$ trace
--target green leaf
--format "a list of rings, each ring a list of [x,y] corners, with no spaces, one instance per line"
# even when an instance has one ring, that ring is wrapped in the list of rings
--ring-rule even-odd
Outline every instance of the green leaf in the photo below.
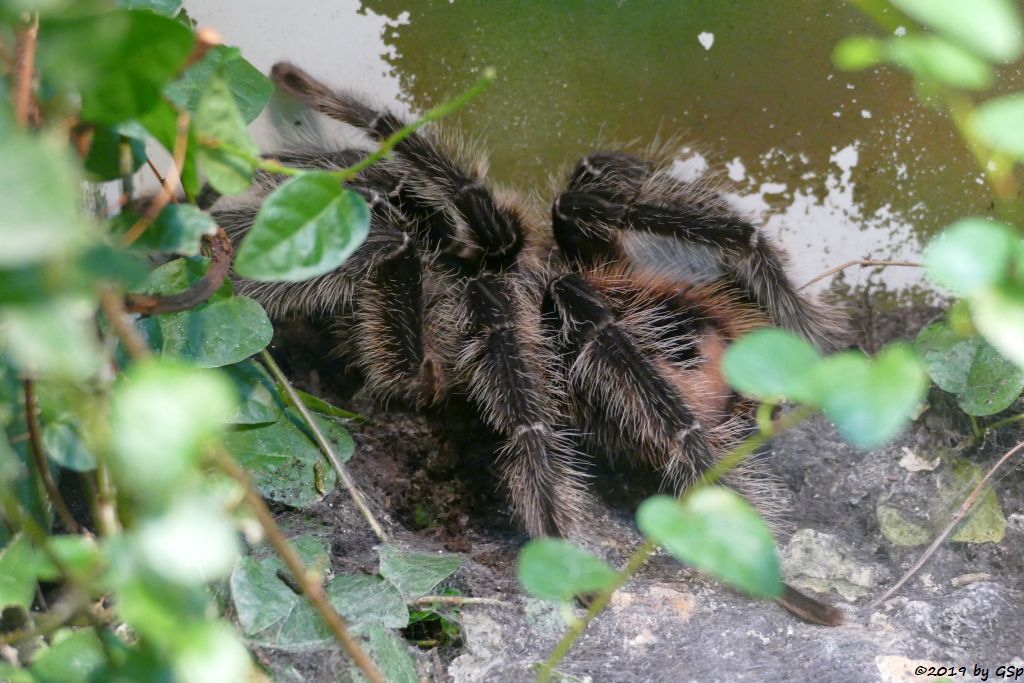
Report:
[[[229,422],[233,424],[263,424],[277,421],[282,415],[276,386],[262,366],[251,360],[249,360],[222,368],[233,383],[240,400],[238,409]]]
[[[12,606],[21,608],[25,614],[29,613],[36,592],[35,552],[28,540],[19,534],[7,545],[0,550],[0,612]]]
[[[147,160],[144,142],[135,138],[123,137],[111,127],[101,125],[95,127],[84,164],[85,168],[91,175],[91,180],[102,181],[112,180],[134,173]]]
[[[813,375],[821,360],[820,354],[806,341],[790,332],[778,329],[763,329],[746,334],[728,348],[723,360],[723,371],[730,384],[743,394],[762,400],[776,402],[785,399],[801,402],[814,401]]]
[[[856,352],[839,354],[828,358],[820,365],[815,378],[819,403],[847,441],[861,448],[868,449],[882,445],[897,435],[912,418],[924,398],[928,385],[928,376],[921,362],[911,348],[903,344],[888,345],[876,358],[870,360]]]
[[[989,100],[978,107],[970,122],[971,130],[992,147],[1020,158],[1024,158],[1024,94],[1014,94]]]
[[[82,380],[98,373],[103,360],[94,325],[94,304],[90,301],[55,298],[42,303],[0,308],[0,338],[4,339],[9,358],[26,374],[37,377],[56,376]]]
[[[262,307],[254,300],[247,297],[234,296],[216,300],[182,312],[157,315],[144,319],[139,326],[153,347],[163,355],[188,360],[200,367],[218,367],[239,362],[257,353],[268,345],[273,335],[272,325]]]
[[[455,555],[406,551],[385,543],[378,551],[380,556],[380,574],[392,583],[408,598],[416,598],[427,594],[459,568],[461,559]]]
[[[1024,289],[1018,286],[1001,286],[982,290],[973,296],[970,303],[973,320],[977,328],[991,345],[1020,368],[1024,368]]]
[[[161,99],[148,111],[138,117],[139,122],[172,156],[177,142],[179,113],[169,102]],[[185,136],[185,154],[181,178],[182,185],[189,197],[194,197],[201,191],[201,185],[196,158],[197,143],[190,127]],[[135,133],[134,126],[122,124],[119,128],[123,134]]]
[[[303,405],[313,411],[328,416],[348,420],[362,421],[366,418],[359,414],[339,408],[320,398],[299,389],[295,389]],[[276,384],[280,398],[288,406],[294,405],[289,396],[282,385]]]
[[[163,85],[173,77],[192,51],[194,40],[192,32],[179,22],[150,12],[121,10],[70,19],[45,22],[39,33],[39,61],[43,72],[78,90],[82,99],[82,119],[90,122],[112,124],[144,114],[158,103]]]
[[[39,262],[44,259],[67,253],[83,241],[83,222],[79,203],[78,180],[64,148],[57,148],[49,138],[42,140],[15,135],[0,136],[0,156],[4,161],[0,166],[0,203],[3,207],[3,219],[0,223],[0,268],[10,268]]]
[[[940,285],[958,295],[967,296],[984,287],[1000,282],[1006,275],[1014,256],[1018,253],[1020,241],[1012,229],[1004,224],[979,218],[966,218],[955,222],[926,248],[924,260],[929,276]]]
[[[408,651],[405,641],[397,636],[391,631],[379,626],[370,626],[365,631],[368,654],[380,670],[385,679],[391,683],[415,683],[419,680],[414,662]],[[365,680],[359,670],[353,666],[350,671],[353,681],[361,681]]]
[[[100,669],[106,662],[103,647],[94,629],[90,627],[71,631],[69,635],[39,654],[33,659],[30,670],[37,683],[88,683],[93,673]]]
[[[95,538],[82,535],[63,534],[48,537],[49,550],[60,560],[62,568],[67,570],[71,575],[85,581],[92,580],[101,565],[102,559]],[[63,574],[52,562],[47,553],[38,552],[36,558],[35,572],[40,580],[57,581]]]
[[[671,497],[662,495],[652,497],[642,503],[637,513],[637,523],[647,537],[661,545],[676,558],[757,597],[772,598],[781,596],[782,586],[779,564],[771,532],[749,503],[733,491],[716,487],[707,487],[694,491],[681,502]]]
[[[182,5],[182,0],[118,0],[118,5],[126,9],[139,10],[148,10],[167,17],[175,17],[179,12]]]
[[[408,623],[408,610],[404,599],[398,589],[389,582],[374,576],[349,574],[337,575],[329,584],[327,590],[328,598],[331,604],[352,627],[354,632],[361,633],[368,627],[374,625],[386,628],[404,628]]]
[[[986,90],[992,86],[995,76],[992,67],[969,52],[936,36],[911,34],[903,37],[891,38],[886,44],[885,52],[888,60],[912,73],[917,78],[924,81],[936,81],[956,87],[972,90]]]
[[[131,536],[141,562],[155,574],[170,582],[185,585],[199,585],[228,576],[239,558],[239,539],[224,511],[224,502],[215,497],[181,496],[161,515],[143,521]]]
[[[369,210],[361,195],[342,187],[340,181],[328,172],[310,170],[278,187],[264,202],[251,229],[240,246],[235,261],[235,270],[242,276],[258,280],[279,281],[301,281],[335,270],[365,240],[369,223]]]
[[[136,251],[176,254],[183,256],[199,256],[202,236],[211,235],[216,231],[216,224],[212,217],[195,206],[190,204],[171,203],[163,209],[151,226],[129,247]],[[131,228],[138,219],[138,215],[130,212],[124,212],[111,220],[111,230],[114,234],[119,235]]]
[[[959,0],[891,0],[894,6],[916,20],[964,46],[979,55],[995,62],[1009,62],[1018,58],[1022,51],[1022,28],[1018,8],[1009,0],[973,0],[966,2]]]
[[[989,542],[998,543],[1002,541],[1005,534],[1006,520],[993,489],[986,484],[970,512],[950,536],[953,541],[977,543]],[[952,478],[940,498],[946,505],[945,514],[935,515],[937,519],[946,519],[953,515],[984,475],[980,467],[966,459],[958,458],[952,464]]]
[[[914,345],[934,382],[945,391],[958,394],[958,402],[962,409],[969,414],[979,416],[995,414],[1005,409],[1015,401],[1024,389],[1024,373],[1003,357],[980,337],[965,338],[958,335],[945,323],[935,323],[923,329],[918,335]]]
[[[197,464],[202,445],[222,428],[223,423],[235,410],[233,392],[228,381],[219,373],[194,369],[177,362],[155,359],[134,364],[115,388],[112,400],[112,453],[111,464],[115,474],[138,499],[148,505],[172,498],[177,494],[176,487]]]
[[[862,70],[876,65],[884,59],[885,51],[883,42],[874,38],[863,36],[850,36],[840,41],[836,46],[832,55],[832,60],[836,67],[848,71]]]
[[[224,195],[238,194],[249,187],[255,170],[251,162],[231,150],[236,150],[250,157],[258,156],[259,150],[246,130],[246,124],[236,103],[227,78],[218,73],[209,78],[197,105],[194,122],[196,135],[200,137],[199,159],[211,185]],[[204,138],[217,142],[218,148],[204,143]]]
[[[240,560],[231,575],[230,584],[232,598],[238,619],[245,635],[276,647],[291,648],[321,642],[331,637],[329,630],[312,608],[279,577],[278,571],[290,575],[276,554],[262,559],[247,557]],[[308,568],[326,568],[329,564],[328,551],[321,541],[308,536],[290,538],[289,542]]]
[[[202,94],[209,79],[219,71],[226,78],[243,119],[247,123],[251,123],[262,111],[273,92],[273,86],[263,74],[241,56],[237,48],[220,45],[211,48],[201,60],[187,69],[180,79],[170,84],[165,91],[166,95],[179,106],[193,112],[197,110]]]
[[[96,457],[83,441],[81,434],[81,428],[77,420],[70,417],[62,420],[47,423],[43,431],[43,442],[47,456],[54,462],[67,469],[78,472],[89,472],[96,469]]]
[[[319,450],[302,430],[285,416],[270,425],[247,426],[229,433],[223,440],[226,447],[252,475],[262,495],[272,501],[300,508],[308,506],[320,500],[325,493],[333,488],[336,482],[336,475],[333,468],[327,467]],[[323,479],[322,492],[317,487],[318,476]]]
[[[176,679],[188,683],[221,683],[225,681],[245,681],[252,680],[254,672],[249,654],[229,624],[219,621],[208,621],[189,625],[179,637],[174,658],[174,667],[177,674]]]
[[[614,579],[616,574],[605,562],[585,551],[561,539],[533,539],[525,545],[518,558],[518,575],[520,582],[529,593],[541,599],[568,601],[576,596],[596,592],[608,586]]]

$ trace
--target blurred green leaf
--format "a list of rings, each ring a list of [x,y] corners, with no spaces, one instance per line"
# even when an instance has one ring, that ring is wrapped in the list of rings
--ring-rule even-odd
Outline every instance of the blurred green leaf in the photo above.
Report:
[[[156,219],[131,246],[132,250],[148,252],[175,254],[183,256],[199,256],[202,236],[214,234],[216,224],[212,217],[195,206],[190,204],[171,203],[163,209]],[[116,235],[121,235],[132,227],[140,216],[132,212],[124,212],[110,220],[110,230]]]
[[[814,381],[818,389],[819,403],[847,441],[861,448],[868,449],[882,445],[897,435],[911,420],[925,396],[929,384],[927,374],[921,362],[911,348],[903,344],[893,344],[886,347],[872,360],[856,352],[843,353],[827,358],[819,367]]]
[[[77,420],[70,418],[47,423],[43,431],[43,442],[47,456],[54,462],[67,469],[78,472],[89,472],[96,469],[96,457],[83,441],[81,434],[81,428]]]
[[[888,60],[912,73],[917,78],[924,81],[936,81],[956,87],[972,90],[986,90],[992,86],[995,76],[992,67],[969,52],[936,36],[911,34],[906,36],[889,39],[885,46],[885,53]]]
[[[1019,286],[1004,286],[988,288],[976,293],[971,299],[971,310],[975,325],[988,342],[1004,356],[1013,362],[1020,368],[1024,368],[1024,290]]]
[[[177,15],[181,8],[182,4],[182,0],[118,0],[118,5],[126,9],[139,10],[150,10],[158,14],[168,17],[173,17]]]
[[[54,147],[53,140],[23,137],[19,135],[0,135],[0,157],[4,160],[0,167],[0,203],[3,207],[3,219],[0,223],[0,267],[8,268],[31,264],[47,258],[67,253],[83,242],[83,221],[79,203],[78,180],[65,149]]]
[[[199,160],[211,185],[224,195],[238,194],[249,187],[255,169],[250,161],[232,152],[231,148],[252,157],[259,156],[259,149],[252,140],[246,129],[246,123],[231,92],[231,87],[226,77],[218,72],[209,78],[197,105],[194,121],[196,135],[200,137]],[[229,149],[203,144],[203,139],[208,139],[223,145]]]
[[[94,324],[94,304],[88,301],[56,298],[42,303],[0,307],[0,338],[4,339],[9,356],[25,374],[37,377],[50,377],[54,376],[82,379],[92,376],[100,369],[103,360]]]
[[[782,588],[779,564],[771,532],[755,510],[741,497],[729,489],[706,487],[691,493],[681,502],[669,496],[657,495],[643,502],[637,512],[637,523],[646,536],[663,547],[676,558],[757,597],[772,598],[781,596]]]
[[[275,383],[261,366],[253,360],[248,360],[222,368],[233,383],[240,399],[239,408],[229,422],[233,424],[263,424],[277,421],[281,416],[280,403]]]
[[[71,630],[67,636],[35,656],[30,667],[31,672],[37,683],[90,683],[92,675],[106,663],[103,647],[94,629],[90,628]]]
[[[832,61],[840,69],[851,71],[860,70],[872,67],[883,61],[885,54],[884,42],[874,38],[863,36],[850,36],[840,41],[833,50]]]
[[[113,180],[135,172],[146,160],[145,144],[142,140],[122,136],[110,127],[101,125],[95,127],[84,165],[92,180],[99,181]]]
[[[960,407],[969,414],[979,416],[995,414],[1010,406],[1024,390],[1024,372],[1017,368],[982,339],[978,337],[965,338],[958,335],[947,324],[939,322],[920,330],[914,345],[934,382],[945,391],[957,394]]]
[[[229,624],[219,621],[207,621],[188,626],[180,638],[173,658],[177,679],[183,683],[222,683],[228,681],[251,681],[254,675],[250,655]]]
[[[814,373],[821,361],[821,356],[808,342],[790,332],[779,329],[762,329],[744,335],[726,350],[722,367],[726,378],[732,386],[742,393],[760,400],[777,402],[784,399],[800,402],[813,402],[815,394],[812,382]]]
[[[177,21],[146,11],[121,10],[70,19],[46,21],[39,32],[39,64],[44,73],[76,89],[82,97],[81,119],[91,122],[111,124],[142,115],[158,103],[163,85],[173,77],[191,52],[194,44],[194,36],[190,30]]]
[[[982,139],[994,148],[1024,159],[1024,94],[1014,94],[993,99],[980,104],[970,122],[972,130]]]
[[[1022,27],[1018,7],[1010,0],[971,0],[967,2],[960,0],[890,0],[894,6],[916,20],[964,46],[979,55],[995,62],[1010,62],[1020,57],[1022,50]]]
[[[239,539],[224,510],[224,502],[214,497],[179,496],[164,514],[142,521],[132,536],[140,559],[153,573],[171,582],[184,585],[205,583],[228,576],[239,557]]]
[[[194,369],[179,362],[155,359],[132,365],[115,388],[112,400],[112,467],[117,478],[145,504],[162,502],[177,495],[176,487],[197,464],[201,446],[213,435],[218,433],[235,408],[234,395],[229,382],[219,373]]]
[[[541,599],[568,601],[579,595],[584,595],[598,591],[609,585],[615,577],[615,572],[602,560],[564,540],[549,538],[530,540],[519,554],[517,571],[520,582],[529,593]]]
[[[408,551],[386,544],[377,549],[380,556],[380,574],[392,583],[408,598],[416,598],[427,594],[460,567],[461,558],[456,555]]]
[[[273,92],[273,86],[263,74],[241,56],[237,48],[220,45],[211,48],[201,60],[187,69],[180,79],[170,84],[165,91],[167,96],[179,106],[193,112],[197,110],[203,92],[209,79],[219,71],[226,80],[245,123],[251,123],[262,111]]]
[[[162,99],[148,111],[138,117],[138,121],[172,156],[178,137],[179,112],[168,102]],[[201,184],[198,169],[195,137],[190,126],[184,137],[185,145],[185,154],[181,178],[182,185],[189,197],[194,197],[201,191]],[[122,134],[138,134],[129,122],[118,127]]]
[[[379,626],[370,626],[365,631],[364,637],[367,642],[367,653],[378,667],[385,679],[391,683],[416,683],[419,679],[417,675],[415,663],[409,653],[405,641],[397,636],[391,631]],[[353,681],[360,681],[365,680],[359,670],[354,667],[350,667],[350,671]]]
[[[0,612],[12,606],[19,607],[25,614],[29,613],[36,592],[35,551],[27,538],[18,534],[4,547],[0,549]]]
[[[324,493],[332,489],[337,481],[334,469],[327,466],[320,451],[307,435],[287,417],[282,417],[277,422],[267,425],[244,426],[227,434],[224,439],[224,445],[252,475],[262,495],[270,500],[299,508],[306,507],[320,500],[324,496],[317,488],[317,476],[323,477]],[[344,460],[352,454],[349,448],[347,457],[344,450],[339,454]],[[322,463],[320,473],[316,469],[318,463]]]
[[[1010,265],[1020,248],[1020,239],[1013,230],[1004,224],[979,218],[965,218],[956,222],[926,247],[924,260],[929,276],[936,282],[953,293],[963,296],[969,296],[979,289],[1000,282],[1006,275]]]
[[[264,201],[253,226],[238,249],[234,267],[239,274],[252,279],[274,281],[302,281],[334,270],[365,240],[369,223],[369,210],[364,199],[353,191],[343,188],[339,180],[326,171],[310,171],[292,179],[279,187]]]
[[[80,581],[88,581],[94,577],[102,561],[99,548],[95,538],[82,535],[62,534],[48,537],[49,550],[61,561],[61,566]],[[55,581],[61,577],[61,573],[51,560],[47,553],[38,552],[35,559],[36,564],[35,571],[40,580]]]

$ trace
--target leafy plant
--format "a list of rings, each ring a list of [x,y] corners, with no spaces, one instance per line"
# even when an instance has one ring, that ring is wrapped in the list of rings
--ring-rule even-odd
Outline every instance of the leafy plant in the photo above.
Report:
[[[210,216],[193,203],[205,181],[223,195],[246,191],[257,170],[290,177],[269,199],[238,255],[238,270],[262,279],[301,280],[337,268],[365,238],[369,216],[365,201],[342,183],[359,169],[327,173],[290,168],[262,159],[246,128],[269,100],[273,87],[263,75],[210,30],[196,30],[176,0],[21,1],[0,3],[0,40],[16,58],[0,90],[0,200],[6,217],[0,223],[0,421],[7,437],[0,442],[0,643],[18,647],[0,666],[0,679],[23,681],[149,680],[218,681],[251,680],[257,673],[249,648],[343,648],[359,674],[372,681],[414,681],[415,668],[398,631],[410,623],[409,603],[421,599],[459,567],[459,557],[415,554],[382,544],[380,575],[333,574],[326,544],[310,536],[286,539],[264,502],[301,509],[321,500],[341,476],[361,503],[343,468],[355,448],[345,424],[359,417],[291,387],[265,351],[273,326],[258,302],[235,294],[227,278],[232,245]],[[145,165],[145,140],[155,139],[173,159],[155,196],[133,205],[131,176]],[[84,182],[118,181],[125,210],[108,220],[85,211]],[[489,71],[474,88],[388,140],[359,167],[373,163],[416,128],[461,106],[494,80]],[[58,482],[77,478],[85,491],[82,501],[66,501]],[[241,540],[256,527],[272,550]],[[179,184],[188,200],[171,202]]]

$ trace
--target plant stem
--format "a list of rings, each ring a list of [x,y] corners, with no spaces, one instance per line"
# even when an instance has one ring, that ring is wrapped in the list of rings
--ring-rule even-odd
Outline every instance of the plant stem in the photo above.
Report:
[[[15,121],[19,127],[24,128],[28,123],[32,108],[32,82],[34,74],[35,53],[36,49],[39,24],[37,15],[33,15],[26,26],[20,29],[17,34],[15,52],[14,91]]]
[[[255,488],[250,476],[225,452],[219,451],[214,454],[214,461],[225,473],[243,487],[246,501],[254,511],[272,547],[285,564],[302,589],[303,594],[328,625],[346,653],[359,668],[371,683],[387,683],[378,668],[356,641],[349,635],[344,620],[330,604],[320,580],[305,568],[300,557],[288,542],[262,498]]]
[[[23,381],[26,416],[26,423],[28,428],[30,449],[40,478],[48,496],[68,533],[79,534],[82,530],[72,514],[57,486],[50,471],[42,442],[38,420],[36,414],[36,402],[34,392],[34,383],[30,378]]]
[[[312,432],[323,453],[337,473],[358,509],[380,541],[386,542],[388,536],[369,508],[355,482],[330,443],[320,429],[318,424],[309,410],[276,362],[267,350],[263,350],[260,355],[263,362],[279,384],[284,387],[291,401],[303,418]]]
[[[570,626],[568,631],[538,670],[537,683],[546,683],[550,680],[556,666],[568,653],[575,642],[594,618],[604,610],[615,591],[627,582],[646,562],[657,547],[655,543],[648,539],[632,554],[621,571],[617,573],[610,584],[601,589],[591,603],[585,615]],[[684,492],[680,499],[684,500],[701,487],[712,485],[769,441],[772,437],[786,431],[812,414],[815,409],[805,406],[794,409],[773,422],[770,435],[762,431],[750,436],[703,474],[700,480]]]
[[[464,106],[483,92],[494,82],[497,73],[489,66],[483,72],[479,80],[470,88],[455,98],[432,109],[415,121],[401,128],[382,142],[377,150],[368,155],[352,166],[330,173],[341,182],[351,181],[367,168],[389,155],[397,145],[426,125],[451,114]],[[219,149],[244,160],[253,167],[266,172],[280,175],[297,176],[307,172],[302,169],[286,166],[272,159],[266,159],[252,154],[247,151],[213,138],[200,137],[196,140],[200,145],[212,149]]]
[[[174,197],[174,193],[179,183],[187,149],[190,118],[188,111],[181,111],[178,116],[172,163],[170,168],[166,174],[159,193],[153,198],[147,207],[145,212],[122,237],[122,246],[128,246],[135,242],[145,231]]]
[[[949,522],[917,560],[892,587],[871,603],[871,607],[875,607],[890,597],[910,579],[927,561],[936,551],[942,543],[964,518],[969,512],[980,496],[982,491],[997,469],[1024,447],[1024,441],[1017,444],[1004,454],[988,471],[963,502]]]
[[[149,357],[153,354],[148,345],[130,319],[127,318],[123,297],[112,288],[106,287],[100,291],[100,303],[111,327],[124,345],[130,356],[137,360]]]
[[[890,266],[913,267],[919,267],[923,266],[919,262],[870,259],[854,259],[827,270],[801,285],[798,289],[802,290],[819,281],[854,266]]]

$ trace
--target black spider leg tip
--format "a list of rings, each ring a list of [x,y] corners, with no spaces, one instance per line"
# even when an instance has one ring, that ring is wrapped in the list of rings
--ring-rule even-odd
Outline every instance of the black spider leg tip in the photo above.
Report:
[[[468,373],[469,392],[486,422],[505,436],[499,457],[503,480],[509,491],[512,506],[531,536],[570,536],[577,525],[585,495],[581,481],[582,475],[573,468],[572,445],[567,435],[555,428],[553,401],[544,388],[548,386],[535,341],[527,338],[522,325],[516,323],[517,296],[512,280],[500,275],[481,275],[466,283],[465,304],[468,315],[469,344],[462,361]]]
[[[604,414],[624,430],[617,444],[632,444],[648,463],[662,470],[664,479],[679,491],[713,466],[715,460],[700,424],[678,391],[652,357],[641,349],[600,294],[579,275],[569,273],[550,282],[547,294],[561,321],[560,341],[563,353],[573,359],[569,374],[569,396],[586,422],[589,415]],[[601,434],[600,425],[588,424],[588,430]]]
[[[775,324],[799,334],[826,351],[836,348],[839,325],[832,312],[800,294],[786,273],[782,256],[765,236],[750,223],[723,211],[707,209],[698,205],[676,202],[669,206],[635,202],[619,202],[609,198],[611,194],[592,191],[568,191],[557,199],[553,216],[556,241],[570,256],[592,263],[627,256],[618,238],[618,231],[646,232],[712,248],[720,252],[722,267],[747,298],[767,314]]]
[[[627,152],[593,152],[580,159],[573,171],[566,189],[573,192],[589,192],[601,194],[614,201],[632,201],[655,169],[654,164],[649,161],[628,153]]]
[[[406,178],[401,190],[400,207],[414,218],[446,215],[455,228],[454,233],[437,246],[467,260],[479,260],[490,266],[510,265],[522,246],[523,238],[522,229],[515,218],[497,206],[492,195],[480,181],[462,169],[446,154],[442,152],[431,138],[417,132],[402,139],[394,148],[398,157],[406,162]],[[377,110],[349,93],[334,91],[294,65],[281,62],[272,67],[272,79],[280,87],[311,108],[332,118],[356,127],[377,140],[385,140],[408,124],[390,111]]]

